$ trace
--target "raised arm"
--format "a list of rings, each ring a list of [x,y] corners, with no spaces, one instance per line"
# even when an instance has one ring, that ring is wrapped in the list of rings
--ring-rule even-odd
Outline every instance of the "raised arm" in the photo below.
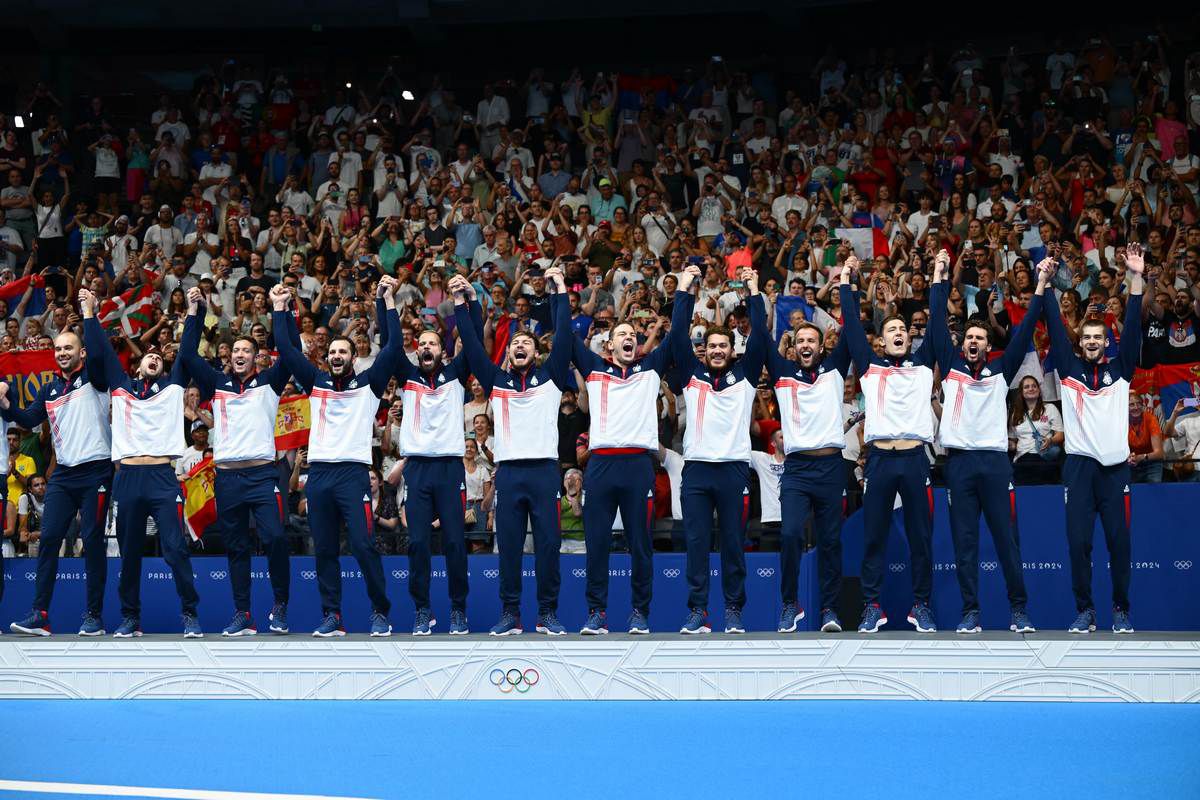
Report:
[[[6,402],[0,410],[0,415],[5,420],[27,430],[33,431],[47,419],[45,407],[45,397],[50,383],[43,383],[38,393],[30,404],[24,409],[19,408],[17,402],[17,391],[15,383],[8,386],[3,392]]]
[[[395,327],[388,339],[388,344],[382,347],[375,360],[366,373],[373,392],[378,396],[382,397],[392,376],[396,373],[401,361],[409,363],[403,349],[398,318],[395,312],[394,297],[395,290],[398,284],[394,278],[383,276],[380,280],[377,291],[381,293],[386,316],[376,322],[383,322],[382,328]]]
[[[94,294],[88,290],[82,288],[77,295],[84,320],[84,344],[87,355],[85,365],[88,375],[88,379],[98,390],[105,391],[120,387],[124,382],[126,375],[119,362],[108,338],[95,316],[97,300]]]
[[[203,398],[211,397],[223,375],[200,357],[198,352],[199,334],[191,339],[184,337],[179,350],[179,356],[184,359],[189,374],[200,390]],[[198,328],[201,320],[204,316],[201,291],[197,286],[187,291],[188,308],[187,313],[190,322],[194,317]]]
[[[851,270],[858,264],[857,257],[849,256],[843,264],[839,281],[839,290],[843,312],[843,323],[842,338],[846,340],[847,347],[860,376],[865,374],[871,363],[873,352],[867,340],[860,318],[858,300],[850,285]]]
[[[478,333],[470,316],[470,304],[474,300],[475,290],[465,278],[457,275],[450,279],[447,288],[454,295],[455,309],[455,318],[467,365],[472,375],[480,382],[485,394],[489,396],[501,370],[491,359],[484,348],[482,338]]]
[[[569,305],[566,287],[561,267],[555,266],[546,272],[556,292],[551,300],[555,329],[550,351],[545,364],[556,386],[562,389],[568,388],[572,353],[572,340],[577,339],[571,327]]]
[[[774,345],[774,338],[768,326],[764,297],[759,291],[752,291],[747,303],[751,324],[752,334],[757,330],[769,345],[766,349],[765,365],[773,383],[785,374],[791,372],[794,368],[792,362],[782,355]]]
[[[1001,360],[1001,365],[1006,383],[1011,383],[1020,368],[1029,349],[1037,322],[1041,319],[1044,301],[1044,294],[1035,294],[1032,298],[1026,313],[1022,321],[1013,332]]]
[[[1061,312],[1055,294],[1046,290],[1053,273],[1058,268],[1054,258],[1045,258],[1038,265],[1038,283],[1034,294],[1043,296],[1044,300],[1043,312],[1051,342],[1050,352],[1060,377],[1070,372],[1075,362],[1074,350],[1062,319]]]
[[[698,367],[699,363],[690,340],[690,330],[694,312],[695,296],[691,291],[693,285],[700,274],[700,267],[693,264],[686,267],[680,274],[672,311],[671,328],[668,339],[676,365],[681,374],[690,376],[691,372]]]
[[[1141,309],[1144,287],[1144,258],[1141,245],[1135,243],[1127,246],[1125,256],[1126,269],[1130,279],[1130,289],[1126,307],[1125,319],[1118,351],[1118,358],[1121,368],[1122,375],[1127,381],[1132,379],[1140,354],[1142,336]]]
[[[762,373],[769,352],[779,353],[771,346],[770,336],[765,333],[765,325],[758,329],[752,325],[741,360],[744,374],[752,385],[756,385]],[[752,298],[759,296],[758,273],[751,267],[745,267],[741,273],[741,278],[748,288]]]
[[[287,370],[306,393],[312,390],[318,375],[318,371],[294,343],[289,328],[295,325],[294,319],[288,309],[288,305],[292,299],[290,291],[282,283],[271,288],[270,299],[274,307],[272,328],[275,333],[275,342],[281,361]]]
[[[944,376],[954,359],[954,345],[949,331],[947,319],[948,282],[946,276],[950,258],[944,249],[939,251],[935,258],[933,268],[933,283],[930,293],[929,313],[927,330],[929,335],[926,340],[933,349],[934,357]]]

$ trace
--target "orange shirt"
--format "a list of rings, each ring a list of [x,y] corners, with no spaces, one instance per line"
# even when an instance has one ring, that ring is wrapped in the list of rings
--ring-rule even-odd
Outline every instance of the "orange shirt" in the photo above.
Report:
[[[1131,420],[1128,437],[1129,447],[1132,453],[1141,454],[1150,454],[1153,450],[1151,436],[1161,436],[1161,431],[1157,419],[1152,413],[1144,412],[1141,417],[1141,422],[1135,425]]]

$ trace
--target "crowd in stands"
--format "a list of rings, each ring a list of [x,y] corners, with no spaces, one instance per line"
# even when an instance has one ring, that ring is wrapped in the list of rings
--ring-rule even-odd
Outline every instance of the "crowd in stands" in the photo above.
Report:
[[[690,336],[700,344],[706,325],[728,325],[741,352],[750,328],[739,268],[756,269],[780,352],[791,356],[791,329],[808,320],[823,328],[825,349],[836,347],[841,323],[836,271],[851,252],[865,261],[862,313],[868,332],[889,313],[904,314],[917,347],[925,335],[932,255],[944,248],[952,254],[951,331],[973,317],[987,320],[998,353],[1028,304],[1035,283],[1031,267],[1049,254],[1060,263],[1053,285],[1072,336],[1087,319],[1105,319],[1113,344],[1120,339],[1125,297],[1124,246],[1140,241],[1148,259],[1142,367],[1176,366],[1185,387],[1168,408],[1152,384],[1129,400],[1131,460],[1138,481],[1196,480],[1200,429],[1194,403],[1200,378],[1200,56],[1162,33],[1117,44],[1103,37],[1055,42],[1050,52],[931,51],[914,63],[849,63],[832,44],[807,75],[787,80],[715,59],[667,74],[540,67],[522,79],[452,87],[433,76],[421,86],[406,86],[383,65],[368,83],[296,81],[285,67],[223,69],[202,78],[191,94],[164,94],[136,120],[110,114],[106,94],[62,99],[46,84],[31,85],[17,108],[0,116],[0,355],[50,347],[55,334],[82,326],[73,298],[82,286],[109,300],[153,288],[149,309],[109,324],[124,360],[154,346],[173,362],[186,315],[185,291],[198,285],[207,301],[201,355],[226,366],[233,335],[251,335],[263,366],[275,358],[268,291],[281,280],[299,292],[301,337],[309,360],[319,365],[331,335],[350,335],[362,370],[378,353],[373,286],[383,274],[398,278],[405,347],[415,364],[415,339],[426,329],[442,333],[449,356],[458,350],[449,277],[467,276],[485,305],[485,344],[499,360],[512,333],[526,329],[550,342],[551,316],[543,270],[557,265],[567,273],[573,332],[598,353],[616,322],[631,321],[647,351],[667,333],[678,272],[693,263],[704,270]],[[1047,341],[1043,330],[1012,392],[1009,441],[1019,483],[1057,482],[1064,435],[1056,379],[1043,362]],[[42,499],[54,458],[47,431],[12,431],[4,546],[10,555],[35,554]],[[372,505],[386,552],[404,553],[406,536],[399,426],[402,405],[394,385],[378,408]],[[474,382],[464,412],[469,533],[476,551],[491,550],[492,417],[481,389]],[[769,547],[779,521],[780,427],[773,389],[763,377],[754,408],[755,546]],[[580,494],[588,453],[587,394],[567,391],[558,416],[564,552],[583,551]],[[678,547],[681,397],[665,380],[661,394],[657,546]],[[863,401],[851,376],[844,397],[846,486],[855,491],[861,482]],[[305,448],[278,453],[294,534],[305,532]],[[190,450],[176,468],[181,478],[205,456],[211,415],[193,388],[182,420]],[[940,386],[930,401],[940,414]]]

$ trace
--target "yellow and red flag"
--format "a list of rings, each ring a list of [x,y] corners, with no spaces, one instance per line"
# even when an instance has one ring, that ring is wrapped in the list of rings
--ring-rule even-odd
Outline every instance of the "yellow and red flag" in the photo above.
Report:
[[[308,395],[292,395],[281,398],[277,412],[275,426],[275,442],[276,450],[281,451],[291,450],[308,444],[311,422],[310,407]]]
[[[208,457],[195,465],[181,481],[184,493],[184,515],[189,535],[195,540],[199,540],[204,532],[217,518],[214,484],[215,480],[215,468],[212,458]]]

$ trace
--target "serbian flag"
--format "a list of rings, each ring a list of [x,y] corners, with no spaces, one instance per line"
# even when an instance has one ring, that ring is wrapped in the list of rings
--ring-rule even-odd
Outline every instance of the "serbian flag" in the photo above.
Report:
[[[24,409],[37,394],[43,383],[53,379],[57,369],[52,349],[17,351],[0,354],[0,376],[11,386],[16,386],[18,406]]]
[[[188,532],[194,541],[200,539],[204,532],[217,518],[214,484],[215,480],[215,468],[212,458],[208,457],[195,465],[181,481],[184,494],[184,517]]]
[[[291,450],[308,445],[311,423],[310,403],[308,395],[292,395],[280,399],[275,422],[275,448],[280,451]]]
[[[836,228],[836,234],[837,238],[848,243],[852,248],[855,255],[861,260],[868,260],[880,255],[887,256],[890,252],[888,240],[882,229],[873,227],[849,228]]]
[[[127,291],[116,297],[105,300],[100,307],[98,314],[101,324],[107,331],[119,327],[126,336],[132,336],[150,327],[152,323],[152,311],[155,293],[153,287],[148,284]]]
[[[1200,397],[1200,361],[1182,364],[1159,364],[1154,369],[1163,418],[1169,417],[1180,399]],[[1197,409],[1189,408],[1182,413],[1193,413]]]
[[[32,275],[13,280],[0,287],[0,299],[10,303],[15,300],[19,299],[30,286],[36,289],[44,287],[44,278],[40,275]]]

